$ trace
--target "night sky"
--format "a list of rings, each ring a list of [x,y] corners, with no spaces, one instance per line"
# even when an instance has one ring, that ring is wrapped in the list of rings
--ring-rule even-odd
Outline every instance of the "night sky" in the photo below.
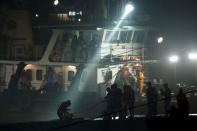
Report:
[[[151,21],[151,25],[158,27],[162,31],[164,38],[166,46],[168,46],[170,50],[175,51],[179,45],[178,50],[182,50],[184,48],[193,48],[197,46],[197,36],[196,38],[197,30],[197,1],[193,0],[132,0],[135,6],[135,11],[134,13],[144,14],[148,14],[150,17]],[[52,6],[53,1],[47,0],[27,0],[29,1],[21,0],[0,0],[0,4],[7,3],[8,3],[12,6],[16,6],[18,2],[19,3],[23,3],[35,10],[39,9],[39,11],[44,12],[50,9],[50,5]],[[80,3],[87,2],[90,0],[80,0],[76,1],[70,0],[65,0],[61,2],[66,5]]]
[[[161,30],[163,36],[165,41],[164,40],[165,45],[169,48],[170,51],[173,51],[178,50],[179,53],[181,49],[188,48],[186,49],[192,48],[196,48],[197,44],[197,36],[196,38],[197,30],[197,1],[193,0],[132,0],[135,6],[135,12],[133,13],[140,14],[145,14],[150,16],[151,21],[151,25],[155,26]],[[22,3],[28,5],[33,9],[31,10],[38,10],[41,12],[45,12],[50,10],[52,5],[53,0],[27,0],[29,1],[23,0],[1,0],[0,3],[1,5],[7,3],[12,7]],[[74,4],[77,5],[77,3],[89,2],[91,0],[66,0],[62,1],[60,0],[61,4],[70,5]]]
[[[164,38],[163,48],[164,46],[166,51],[163,51],[168,54],[169,53],[178,52],[176,53],[181,53],[184,51],[194,50],[197,48],[197,36],[196,38],[197,30],[197,1],[193,0],[132,0],[133,4],[134,2],[135,9],[134,13],[136,14],[140,14],[149,15],[150,17],[150,25],[153,26],[157,27],[161,32],[161,34]],[[1,5],[7,3],[12,7],[22,3],[29,6],[32,10],[33,11],[37,11],[37,9],[40,13],[44,12],[49,11],[53,5],[52,4],[53,0],[27,0],[29,1],[23,0],[1,0],[0,3]],[[91,0],[66,0],[62,1],[60,0],[60,4],[70,5],[74,4],[77,5],[84,2],[88,2]]]

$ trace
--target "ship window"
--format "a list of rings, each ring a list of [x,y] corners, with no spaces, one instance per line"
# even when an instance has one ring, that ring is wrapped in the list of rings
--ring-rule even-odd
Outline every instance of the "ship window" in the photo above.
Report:
[[[113,43],[117,43],[118,39],[118,35],[119,31],[107,31],[105,36],[105,40],[103,41]]]
[[[135,31],[134,33],[133,42],[136,43],[143,43],[145,38],[145,32],[143,31]]]
[[[68,81],[72,81],[73,80],[75,75],[74,71],[68,71]]]
[[[120,34],[119,41],[122,43],[129,43],[131,40],[132,31],[121,31]]]
[[[42,81],[42,77],[43,71],[41,70],[36,70],[36,80],[40,81],[41,79]]]
[[[112,71],[108,70],[110,71],[107,71],[104,77],[105,81],[108,81],[112,79]]]

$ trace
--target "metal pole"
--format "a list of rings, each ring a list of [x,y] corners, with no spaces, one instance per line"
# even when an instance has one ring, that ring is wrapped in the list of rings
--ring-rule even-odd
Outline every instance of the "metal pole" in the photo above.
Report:
[[[174,74],[175,86],[177,83],[177,73],[176,75],[177,70],[176,67],[177,69],[176,65],[177,66],[175,62],[174,67]]]
[[[194,81],[196,84],[197,73],[196,75],[197,67],[197,63],[195,61],[194,68]]]

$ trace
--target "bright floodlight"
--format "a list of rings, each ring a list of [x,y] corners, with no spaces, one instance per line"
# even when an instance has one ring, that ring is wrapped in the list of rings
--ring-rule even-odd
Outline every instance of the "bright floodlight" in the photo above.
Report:
[[[35,17],[38,18],[40,16],[37,14],[35,14]]]
[[[58,0],[54,0],[54,4],[55,6],[59,4],[59,1]]]
[[[175,63],[179,60],[178,56],[171,56],[170,58],[169,56],[169,61],[173,63]]]
[[[128,13],[132,12],[134,10],[134,6],[131,4],[127,4],[125,8],[125,12]]]
[[[197,60],[197,53],[190,53],[188,56],[190,60]]]
[[[158,37],[157,41],[159,45],[160,44],[163,42],[163,37]]]

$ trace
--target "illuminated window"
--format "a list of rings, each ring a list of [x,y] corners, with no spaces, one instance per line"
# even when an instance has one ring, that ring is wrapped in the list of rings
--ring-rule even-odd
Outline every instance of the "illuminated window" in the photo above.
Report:
[[[120,34],[119,41],[122,43],[129,43],[131,41],[132,31],[121,31]]]
[[[118,39],[118,37],[119,31],[107,31],[105,37],[105,42],[116,43],[117,43]]]
[[[104,77],[105,81],[111,80],[112,78],[112,71],[108,70],[110,71],[107,71]]]
[[[76,12],[74,11],[69,11],[69,16],[75,16],[76,14]]]
[[[80,11],[80,15],[82,15],[82,11]]]
[[[143,43],[145,38],[145,32],[143,31],[135,31],[134,33],[133,42],[136,43]]]
[[[73,15],[72,14],[72,11],[69,11],[69,16]]]
[[[42,70],[36,70],[36,80],[41,81],[42,80],[42,76],[43,72]]]
[[[60,14],[62,13],[58,14],[57,15],[58,20],[63,21],[69,21],[69,18],[67,14]]]
[[[73,80],[75,75],[74,71],[68,71],[68,81],[72,81]]]

